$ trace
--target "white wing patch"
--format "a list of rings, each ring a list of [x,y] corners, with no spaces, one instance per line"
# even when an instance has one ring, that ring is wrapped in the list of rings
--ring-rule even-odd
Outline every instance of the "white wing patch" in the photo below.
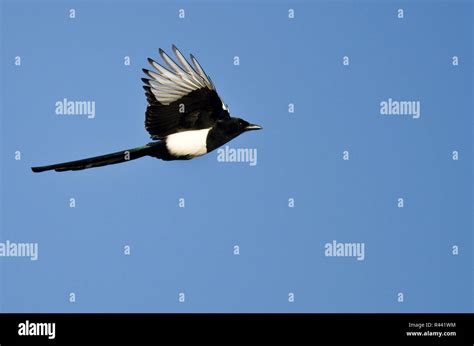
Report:
[[[159,51],[163,60],[170,68],[168,69],[151,59],[148,59],[149,63],[155,68],[157,72],[146,70],[143,71],[152,79],[148,80],[151,91],[160,103],[167,105],[196,90],[207,87],[212,90],[216,90],[213,84],[196,59],[191,54],[191,59],[194,67],[191,66],[179,50],[173,44],[172,49],[180,65],[173,61],[161,48]]]
[[[208,129],[185,131],[172,134],[166,137],[166,146],[168,150],[172,155],[179,156],[187,156],[194,157],[203,155],[207,153],[207,145],[206,147],[207,136],[211,128],[206,128]]]

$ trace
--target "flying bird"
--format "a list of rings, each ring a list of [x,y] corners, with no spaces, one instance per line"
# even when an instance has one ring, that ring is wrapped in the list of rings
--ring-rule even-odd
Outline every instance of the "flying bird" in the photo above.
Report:
[[[40,172],[54,170],[58,172],[85,169],[120,163],[148,156],[168,161],[173,160],[187,160],[207,154],[245,132],[253,130],[261,130],[261,126],[250,123],[237,117],[231,117],[229,109],[219,96],[211,79],[205,72],[195,57],[190,55],[192,66],[174,44],[172,50],[176,57],[177,62],[170,58],[163,50],[159,49],[160,56],[166,64],[168,69],[148,57],[148,61],[154,70],[142,69],[148,78],[142,78],[148,104],[145,115],[145,127],[153,141],[143,146],[99,156],[68,162],[31,168],[33,172]]]

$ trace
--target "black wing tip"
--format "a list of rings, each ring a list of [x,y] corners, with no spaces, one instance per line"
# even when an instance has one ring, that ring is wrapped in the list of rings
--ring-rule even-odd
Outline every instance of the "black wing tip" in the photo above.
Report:
[[[150,84],[150,79],[145,78],[141,78],[142,82],[147,86],[151,85]]]
[[[167,58],[173,61],[173,59],[171,59],[171,58],[163,49],[159,48],[159,52],[163,60],[164,61],[169,65],[165,58]]]
[[[201,67],[199,62],[197,58],[192,54],[190,54],[190,56],[193,66],[194,64],[195,70],[202,70],[202,67]],[[204,73],[205,75],[205,72]]]
[[[148,77],[153,78],[153,77],[150,70],[143,68],[142,70]],[[143,78],[142,79],[143,81]]]

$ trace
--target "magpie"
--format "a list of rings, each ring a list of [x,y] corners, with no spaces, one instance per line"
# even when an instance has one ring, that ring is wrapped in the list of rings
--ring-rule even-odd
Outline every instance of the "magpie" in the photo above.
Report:
[[[145,127],[153,141],[143,146],[99,156],[68,162],[30,168],[34,172],[42,172],[52,170],[59,172],[85,169],[120,163],[148,156],[168,161],[173,160],[187,160],[207,154],[245,132],[262,129],[260,125],[252,124],[237,117],[231,117],[228,106],[221,99],[211,79],[205,72],[195,57],[190,54],[192,66],[174,44],[172,47],[173,52],[176,57],[177,62],[168,56],[163,49],[159,49],[160,56],[166,64],[167,68],[150,58],[147,59],[154,70],[142,69],[148,78],[142,78],[147,104],[145,116]]]

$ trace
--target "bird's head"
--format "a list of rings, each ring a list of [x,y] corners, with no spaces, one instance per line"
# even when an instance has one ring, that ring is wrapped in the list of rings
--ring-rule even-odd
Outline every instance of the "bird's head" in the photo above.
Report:
[[[212,130],[212,135],[207,137],[207,143],[206,143],[208,152],[213,150],[228,142],[243,133],[249,131],[262,129],[262,127],[258,125],[252,124],[242,119],[235,117],[227,117],[218,120]]]
[[[240,118],[234,117],[218,122],[218,126],[225,131],[227,135],[232,137],[236,137],[245,132],[255,130],[259,130],[263,128],[260,125],[252,124]]]

